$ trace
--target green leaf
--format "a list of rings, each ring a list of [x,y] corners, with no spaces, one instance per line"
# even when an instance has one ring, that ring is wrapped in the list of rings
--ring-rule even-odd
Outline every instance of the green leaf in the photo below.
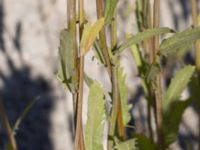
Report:
[[[116,49],[116,52],[120,52],[134,44],[138,44],[143,41],[152,37],[162,34],[167,33],[174,32],[173,30],[165,27],[163,28],[158,28],[145,30],[144,32],[140,32],[136,35],[129,38]]]
[[[114,148],[117,150],[137,150],[136,143],[137,145],[137,140],[135,137],[134,139],[126,140],[128,141],[116,143],[116,146]]]
[[[191,100],[187,100],[185,101],[177,101],[172,104],[170,110],[166,113],[164,115],[164,127],[165,143],[167,147],[169,145],[176,140],[177,134],[181,120],[182,120],[182,116],[186,108],[191,104]]]
[[[143,135],[139,134],[135,134],[134,136],[137,140],[137,146],[139,150],[156,150],[156,145],[148,138]]]
[[[88,105],[87,122],[85,128],[85,146],[86,150],[103,150],[103,143],[102,145],[103,137],[103,133],[104,125],[103,121],[105,117],[105,107],[104,103],[105,103],[103,96],[104,98],[104,93],[102,87],[95,81],[91,84],[90,89],[88,101]]]
[[[105,19],[105,24],[109,24],[111,21],[114,14],[115,9],[117,5],[118,0],[105,0],[105,15],[104,13]]]
[[[82,37],[80,45],[80,51],[81,55],[85,55],[89,50],[93,44],[95,40],[98,35],[98,34],[104,25],[104,18],[100,18],[102,19],[99,19],[92,25],[89,23],[85,26]]]
[[[77,84],[77,80],[75,74],[75,65],[74,61],[75,49],[74,49],[72,44],[74,39],[72,34],[66,29],[63,29],[60,34],[60,39],[59,56],[60,64],[57,76],[58,78],[65,86],[67,88],[72,92],[75,88]]]
[[[159,54],[163,56],[167,56],[167,55],[175,53],[176,51],[182,47],[184,47],[190,45],[195,41],[200,38],[200,27],[196,27],[194,28],[185,30],[185,31],[174,34],[173,36],[163,41],[160,47],[160,49]]]
[[[131,117],[130,113],[129,112],[131,108],[131,106],[132,105],[128,104],[128,88],[125,82],[125,80],[126,76],[123,73],[123,71],[121,67],[119,67],[118,72],[118,79],[119,89],[121,104],[122,112],[123,124],[126,125],[128,125],[126,124],[130,121]]]
[[[194,66],[188,65],[189,66],[185,66],[184,68],[177,72],[175,76],[171,81],[169,88],[168,87],[167,91],[164,96],[163,107],[164,112],[168,111],[170,107],[171,104],[176,101],[179,100],[181,94],[187,85],[190,80],[190,78],[191,78],[195,68]]]
[[[16,132],[18,129],[21,123],[26,116],[27,114],[34,105],[39,99],[41,97],[38,97],[28,103],[28,105],[26,106],[21,114],[17,119],[14,125],[13,130],[12,129],[14,136],[16,133]]]

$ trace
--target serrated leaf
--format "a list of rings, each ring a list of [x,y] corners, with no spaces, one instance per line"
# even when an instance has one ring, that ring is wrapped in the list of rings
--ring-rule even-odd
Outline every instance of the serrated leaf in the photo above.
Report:
[[[200,27],[196,27],[194,28],[185,30],[185,31],[174,34],[173,36],[165,40],[161,43],[159,54],[163,56],[167,56],[167,55],[175,53],[176,51],[182,47],[183,47],[187,46],[191,44],[195,41],[200,38]]]
[[[77,79],[76,81],[75,74],[74,57],[75,49],[74,49],[72,44],[74,39],[72,34],[66,29],[63,29],[60,34],[60,41],[59,52],[59,56],[60,64],[57,76],[60,81],[71,91],[73,91],[75,88],[77,84]]]
[[[118,72],[118,79],[119,89],[120,95],[121,105],[122,111],[123,125],[128,125],[126,124],[130,121],[131,117],[130,113],[129,112],[131,108],[131,106],[132,105],[128,104],[128,88],[125,82],[125,80],[126,76],[123,73],[123,71],[121,67],[119,67]]]
[[[118,150],[137,150],[136,143],[137,145],[137,140],[136,138],[128,140],[126,140],[128,141],[116,143],[115,149]]]
[[[135,134],[134,136],[137,140],[137,146],[139,150],[156,150],[156,145],[148,138],[143,135],[139,134]]]
[[[191,100],[188,100],[184,101],[177,101],[173,103],[169,111],[168,112],[164,114],[164,125],[163,123],[164,127],[165,143],[166,146],[170,145],[170,144],[176,140],[177,134],[179,127],[180,124],[182,119],[182,116],[186,108],[191,104]]]
[[[105,19],[105,24],[109,24],[111,22],[115,9],[117,5],[118,0],[106,0],[105,3],[105,15],[104,13]]]
[[[138,44],[143,41],[152,37],[162,34],[166,33],[175,32],[172,29],[164,27],[165,28],[158,28],[145,30],[144,32],[140,32],[136,35],[129,38],[116,49],[116,52],[120,52],[134,44]]]
[[[177,72],[175,76],[171,81],[169,88],[168,87],[167,91],[164,96],[163,107],[164,112],[168,111],[170,107],[171,104],[176,101],[179,100],[181,94],[189,82],[191,78],[195,68],[194,66],[188,65],[189,66],[185,66],[184,68]]]
[[[103,96],[104,98],[104,93],[102,88],[99,83],[98,83],[95,81],[93,81],[92,85],[91,83],[90,90],[88,100],[88,105],[87,122],[85,128],[85,146],[86,150],[103,150],[103,143],[102,145],[103,137],[103,132],[104,126],[103,122],[105,115],[105,107],[104,103],[105,103]]]
[[[93,44],[93,43],[98,35],[98,34],[104,25],[104,18],[100,18],[102,19],[99,19],[92,25],[89,23],[85,26],[82,37],[80,45],[80,52],[82,56],[86,54],[89,50]]]

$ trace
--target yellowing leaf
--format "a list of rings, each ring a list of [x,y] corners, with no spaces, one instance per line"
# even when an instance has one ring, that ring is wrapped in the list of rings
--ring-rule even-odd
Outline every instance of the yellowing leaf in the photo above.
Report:
[[[94,25],[88,24],[85,26],[84,32],[83,30],[83,35],[81,40],[80,49],[81,56],[85,55],[89,50],[93,44],[93,43],[98,35],[98,34],[104,25],[104,18],[100,18],[102,19],[97,20]]]

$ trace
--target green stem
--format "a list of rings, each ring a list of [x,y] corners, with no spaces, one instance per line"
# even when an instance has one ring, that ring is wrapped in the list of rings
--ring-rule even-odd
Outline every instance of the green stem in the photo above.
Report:
[[[10,125],[8,118],[6,114],[6,112],[2,101],[0,98],[0,114],[2,118],[2,121],[5,127],[9,142],[11,146],[12,150],[17,150],[17,146],[15,138]]]
[[[74,39],[71,41],[73,41],[72,46],[73,44],[74,54],[74,67],[76,68],[75,73],[75,75],[78,81],[78,54],[76,38],[77,37],[76,34],[76,0],[67,0],[67,11],[68,9],[67,16],[68,28],[71,33],[72,34]],[[72,93],[73,101],[74,117],[75,125],[75,129],[76,127],[77,110],[77,104],[78,92],[76,91]],[[77,88],[76,89],[77,91]]]

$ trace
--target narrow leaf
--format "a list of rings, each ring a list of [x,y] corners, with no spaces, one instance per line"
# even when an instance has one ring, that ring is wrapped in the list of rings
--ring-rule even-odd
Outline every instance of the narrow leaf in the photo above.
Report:
[[[136,35],[129,38],[116,49],[117,52],[120,52],[134,44],[138,44],[143,41],[152,37],[162,34],[167,33],[174,32],[173,30],[165,27],[163,28],[150,29],[143,31],[145,32],[140,32]]]
[[[105,3],[105,15],[104,13],[105,19],[105,24],[109,24],[111,22],[115,9],[117,5],[118,0],[106,0]]]
[[[171,104],[176,101],[179,100],[181,94],[187,85],[190,80],[190,78],[191,78],[195,68],[194,66],[188,65],[189,66],[185,66],[184,68],[177,72],[175,76],[171,81],[169,88],[168,87],[167,91],[164,96],[163,106],[164,112],[168,111],[170,107]]]
[[[85,144],[86,150],[102,150],[103,148],[103,143],[102,145],[103,137],[103,130],[104,126],[103,122],[105,115],[104,98],[104,93],[102,87],[95,81],[91,84],[90,89],[90,90],[88,102],[88,110],[87,117],[88,117],[86,126],[85,127]]]
[[[159,55],[160,54],[164,56],[168,56],[167,55],[175,53],[176,51],[182,47],[183,47],[187,46],[191,44],[195,41],[200,38],[200,27],[196,27],[194,28],[185,30],[185,31],[174,34],[173,36],[163,41],[160,47]]]
[[[118,150],[137,150],[136,143],[137,145],[137,140],[136,138],[128,140],[126,140],[128,141],[116,143],[115,149]]]
[[[100,18],[102,19],[98,19],[94,24],[95,25],[88,24],[86,25],[84,30],[83,33],[83,34],[80,45],[80,51],[81,55],[85,55],[89,50],[93,44],[93,43],[98,35],[98,34],[102,28],[104,24],[104,18]]]
[[[37,98],[33,100],[29,103],[28,104],[24,109],[20,116],[18,117],[14,125],[13,130],[13,134],[16,134],[16,132],[18,129],[21,123],[26,116],[27,114],[34,105],[39,99],[41,97],[37,97]]]
[[[121,67],[118,70],[118,80],[119,88],[120,96],[121,104],[122,112],[123,124],[126,125],[128,125],[126,124],[130,121],[131,117],[130,113],[129,112],[131,108],[131,106],[132,105],[128,104],[128,88],[125,82],[125,80],[126,76],[123,73],[123,71]]]

